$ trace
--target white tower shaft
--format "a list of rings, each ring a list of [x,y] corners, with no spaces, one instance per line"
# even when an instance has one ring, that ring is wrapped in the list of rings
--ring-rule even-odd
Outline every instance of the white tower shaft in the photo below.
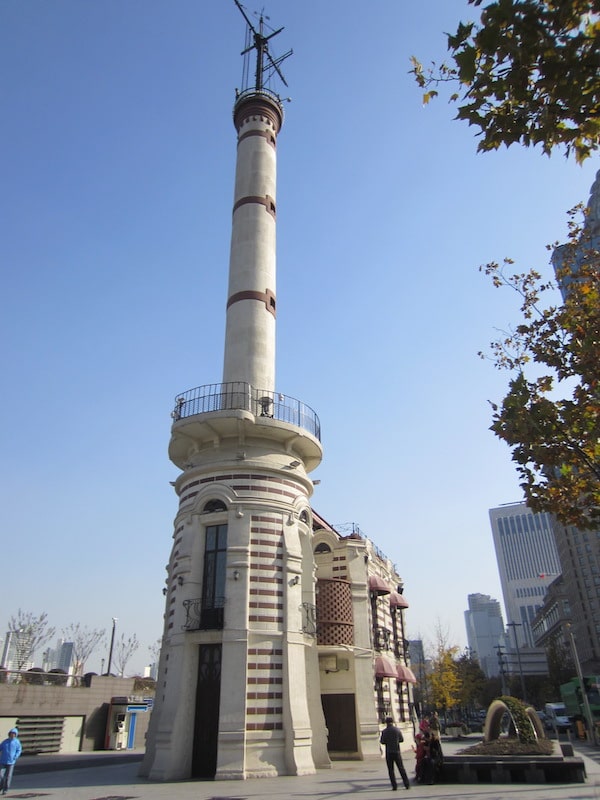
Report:
[[[223,383],[244,382],[258,390],[275,391],[276,241],[276,138],[282,123],[281,105],[268,96],[253,93],[247,98],[241,98],[236,104],[234,120],[238,135],[238,145],[231,240],[223,378]]]

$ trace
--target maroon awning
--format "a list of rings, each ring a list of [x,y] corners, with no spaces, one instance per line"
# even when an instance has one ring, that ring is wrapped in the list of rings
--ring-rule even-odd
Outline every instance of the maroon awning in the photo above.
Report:
[[[408,608],[409,604],[403,596],[403,595],[396,592],[391,592],[389,600],[391,607]]]
[[[390,594],[391,590],[390,589],[385,582],[381,577],[372,574],[369,578],[369,587],[370,591],[374,593],[379,595]]]
[[[398,665],[397,670],[397,676],[398,680],[405,682],[417,684],[416,678],[413,673],[411,669],[406,666],[402,665]]]
[[[375,674],[377,678],[386,677],[398,678],[398,673],[395,662],[388,658],[383,656],[378,656],[375,661]]]

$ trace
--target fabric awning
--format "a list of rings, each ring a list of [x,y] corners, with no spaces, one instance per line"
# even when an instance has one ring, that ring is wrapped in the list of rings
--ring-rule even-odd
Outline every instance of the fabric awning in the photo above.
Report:
[[[402,665],[397,665],[397,676],[398,680],[405,682],[416,684],[417,682],[416,678],[414,674],[411,669],[406,666]]]
[[[389,600],[391,607],[406,608],[410,607],[403,595],[396,592],[391,592]]]
[[[368,582],[370,591],[374,593],[379,595],[390,594],[391,590],[390,589],[385,582],[381,577],[375,575],[371,575]]]
[[[396,664],[390,659],[383,656],[378,656],[375,661],[375,674],[377,678],[386,677],[392,677],[397,679],[398,675]]]

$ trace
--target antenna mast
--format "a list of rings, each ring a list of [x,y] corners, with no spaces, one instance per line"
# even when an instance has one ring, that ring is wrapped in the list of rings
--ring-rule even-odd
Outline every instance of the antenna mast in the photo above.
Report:
[[[292,54],[292,50],[274,59],[269,51],[269,41],[284,30],[284,26],[265,35],[265,17],[262,11],[259,16],[259,25],[257,30],[244,9],[239,0],[234,1],[245,20],[253,43],[242,51],[240,55],[247,56],[252,50],[256,50],[255,82],[254,91],[263,92],[265,81],[269,80],[272,74],[276,73],[285,86],[289,86],[279,66],[282,62]],[[242,87],[243,92],[251,87]]]

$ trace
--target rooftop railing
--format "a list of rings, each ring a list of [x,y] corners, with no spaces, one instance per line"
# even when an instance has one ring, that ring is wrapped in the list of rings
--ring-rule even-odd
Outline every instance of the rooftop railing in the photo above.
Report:
[[[307,431],[320,441],[320,421],[315,411],[301,401],[278,392],[258,389],[243,381],[200,386],[177,395],[171,416],[175,421],[199,414],[238,409],[248,411],[259,417],[265,417],[297,426]]]

